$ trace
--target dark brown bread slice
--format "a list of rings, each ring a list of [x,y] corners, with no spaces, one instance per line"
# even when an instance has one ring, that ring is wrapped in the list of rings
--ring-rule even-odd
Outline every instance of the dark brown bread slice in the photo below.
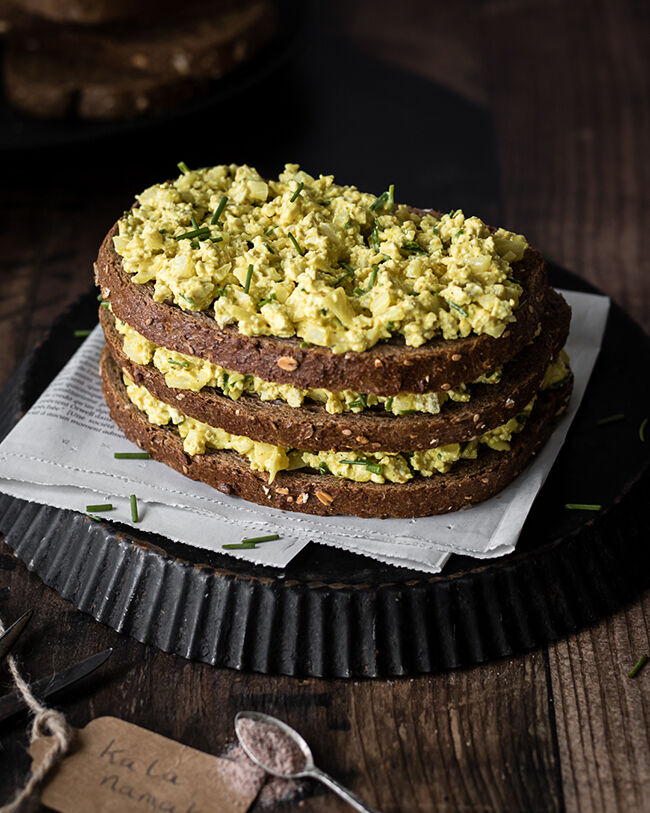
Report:
[[[290,384],[302,388],[325,388],[338,391],[347,389],[384,395],[394,395],[400,392],[426,392],[437,391],[470,381],[510,360],[533,338],[543,311],[547,287],[545,264],[540,254],[531,248],[527,250],[522,261],[513,265],[513,274],[522,284],[523,292],[514,323],[510,324],[498,340],[485,334],[449,341],[433,340],[418,348],[408,347],[400,340],[395,339],[376,345],[363,353],[351,352],[337,355],[327,348],[317,347],[302,348],[298,338],[248,337],[240,334],[235,326],[220,328],[208,312],[190,313],[173,304],[158,303],[153,300],[153,283],[135,284],[124,270],[112,240],[118,228],[116,223],[102,242],[95,268],[95,276],[105,298],[109,298],[116,315],[154,343],[185,354],[194,355],[243,374],[253,374],[267,381]]]
[[[11,4],[19,11],[61,23],[71,23],[83,25],[94,25],[119,20],[142,17],[150,17],[155,14],[168,13],[179,7],[175,0],[11,0]],[[232,0],[223,1],[219,3],[213,3],[217,12],[223,5],[232,6]],[[186,0],[183,6],[199,4],[190,0]]]
[[[300,409],[281,403],[264,402],[255,396],[243,395],[235,402],[212,387],[198,392],[174,389],[167,386],[163,375],[152,365],[138,365],[129,360],[122,350],[123,337],[116,331],[113,314],[106,308],[100,308],[100,320],[113,357],[137,384],[144,386],[158,399],[199,420],[230,432],[277,445],[314,451],[326,450],[409,451],[465,441],[504,423],[519,412],[539,389],[548,363],[564,345],[568,334],[570,310],[560,295],[549,288],[547,308],[542,319],[542,333],[504,367],[500,384],[473,386],[471,402],[447,402],[439,415],[418,414],[394,416],[383,411],[360,413],[329,414],[321,405],[304,404]]]
[[[485,500],[500,491],[517,476],[547,440],[557,419],[565,410],[571,394],[572,380],[560,389],[547,391],[541,395],[526,428],[514,438],[509,453],[483,449],[476,460],[462,460],[449,473],[428,478],[419,477],[404,484],[358,483],[333,476],[301,471],[279,472],[272,484],[268,484],[268,475],[251,470],[246,460],[234,452],[216,451],[194,456],[185,453],[177,429],[149,424],[145,415],[128,400],[119,369],[105,347],[100,367],[104,394],[111,416],[127,437],[160,461],[192,479],[201,481],[227,494],[234,494],[250,501],[280,509],[327,516],[342,514],[366,517],[411,517],[445,513]]]
[[[31,53],[10,43],[5,52],[3,78],[6,94],[11,104],[28,114],[45,118],[54,118],[72,115],[90,119],[111,119],[126,118],[167,109],[183,102],[203,90],[206,83],[191,78],[176,76],[158,77],[126,68],[120,70],[100,66],[86,60],[76,60],[73,54],[69,62],[41,53]]]
[[[149,19],[145,18],[123,24],[80,30],[74,26],[43,24],[17,31],[12,40],[12,48],[63,60],[67,64],[84,62],[116,71],[120,77],[126,70],[132,70],[160,78],[181,76],[196,79],[216,79],[232,71],[247,58],[256,52],[272,31],[274,9],[268,0],[250,0],[234,8],[220,13],[212,4],[197,8],[195,4],[170,13],[158,13]],[[83,78],[78,83],[83,87]]]

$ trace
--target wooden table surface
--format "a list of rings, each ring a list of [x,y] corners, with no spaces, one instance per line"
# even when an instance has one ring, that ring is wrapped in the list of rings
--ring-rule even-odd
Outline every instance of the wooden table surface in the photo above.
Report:
[[[92,621],[46,587],[3,545],[0,554],[0,614],[7,621],[32,606],[36,615],[20,649],[25,672],[35,678],[109,645],[116,650],[109,664],[80,691],[59,696],[59,704],[75,726],[103,714],[113,714],[215,754],[233,737],[232,718],[241,707],[274,713],[296,726],[313,745],[317,761],[381,811],[622,811],[647,809],[650,790],[650,668],[631,681],[625,673],[649,646],[650,598],[648,594],[595,627],[523,656],[445,674],[387,681],[350,681],[273,677],[216,669],[155,651]],[[466,208],[524,233],[542,252],[594,282],[650,329],[650,272],[647,237],[650,233],[650,6],[640,0],[491,0],[444,5],[415,1],[338,3],[329,22],[317,25],[320,49],[335,59],[338,29],[361,67],[387,65],[404,89],[416,92],[426,113],[429,93],[450,89],[468,112],[462,122],[440,102],[438,127],[426,132],[417,108],[402,127],[404,138],[381,153],[389,166],[416,141],[449,135],[449,149],[431,151],[433,206],[464,205],[452,197],[454,188],[468,188]],[[91,267],[101,237],[137,190],[169,173],[180,158],[197,163],[244,161],[274,166],[305,152],[295,105],[303,101],[317,70],[326,82],[331,61],[309,57],[309,48],[269,81],[276,92],[266,107],[260,91],[227,109],[237,115],[212,119],[207,131],[201,122],[180,122],[155,135],[137,130],[120,140],[36,153],[17,151],[4,157],[0,191],[0,383],[61,310],[89,286]],[[25,718],[0,728],[0,799],[6,799],[27,773]],[[281,810],[330,811],[347,809],[321,791]],[[467,142],[467,163],[488,144],[492,163],[479,159],[476,188],[462,173],[468,168],[453,146]],[[364,137],[372,145],[392,109],[380,106]],[[368,174],[361,149],[356,157],[361,175]],[[342,121],[337,139],[344,142],[349,132]],[[9,686],[8,674],[2,670],[0,690]],[[258,134],[268,124],[263,149]]]

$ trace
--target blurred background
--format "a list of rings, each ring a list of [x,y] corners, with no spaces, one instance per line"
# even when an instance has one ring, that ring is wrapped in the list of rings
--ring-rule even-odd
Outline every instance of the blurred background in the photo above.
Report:
[[[0,318],[10,342],[0,366],[5,375],[54,316],[91,284],[92,263],[103,235],[143,187],[177,174],[176,164],[249,163],[266,175],[277,175],[285,162],[298,162],[310,173],[336,174],[337,179],[376,193],[395,183],[397,199],[419,206],[462,210],[522,233],[548,257],[583,276],[618,300],[648,329],[650,325],[650,279],[644,239],[650,232],[650,48],[650,4],[637,0],[480,0],[443,3],[420,0],[337,0],[314,2],[283,0],[187,0],[182,4],[156,0],[0,0],[4,95],[0,103],[0,149],[3,154],[0,206]]]

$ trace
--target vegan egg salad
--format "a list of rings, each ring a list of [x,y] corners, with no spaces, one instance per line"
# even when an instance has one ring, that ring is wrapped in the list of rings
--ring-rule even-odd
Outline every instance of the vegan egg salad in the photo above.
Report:
[[[234,325],[244,335],[298,336],[305,342],[330,348],[336,353],[365,350],[394,335],[402,335],[407,346],[417,347],[438,335],[450,340],[476,333],[499,337],[514,318],[522,289],[512,274],[512,263],[522,259],[528,243],[523,237],[500,228],[492,233],[478,217],[466,217],[461,210],[438,216],[395,203],[393,187],[377,197],[351,186],[336,185],[332,176],[313,177],[289,163],[276,180],[264,181],[253,167],[232,165],[185,171],[174,181],[153,185],[137,197],[138,205],[120,220],[114,247],[135,284],[154,282],[154,301],[175,303],[186,311],[212,311],[218,326]]]
[[[269,482],[273,482],[278,471],[305,468],[359,482],[406,482],[416,475],[427,477],[446,472],[460,459],[475,459],[481,444],[500,452],[509,450],[512,437],[523,429],[533,409],[537,396],[532,399],[520,413],[503,424],[468,442],[449,444],[421,451],[361,453],[356,451],[329,451],[313,452],[291,449],[253,440],[206,424],[184,414],[177,409],[157,399],[144,387],[137,385],[125,372],[123,378],[127,395],[132,404],[145,414],[150,423],[162,426],[170,424],[179,432],[186,454],[199,455],[211,450],[230,450],[238,453],[247,460],[252,470],[268,473]],[[541,390],[561,386],[569,376],[568,357],[563,350],[547,369]]]

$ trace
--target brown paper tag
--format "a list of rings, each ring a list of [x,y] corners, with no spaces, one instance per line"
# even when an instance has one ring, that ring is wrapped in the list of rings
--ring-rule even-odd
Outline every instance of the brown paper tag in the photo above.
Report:
[[[238,777],[230,760],[209,755],[117,718],[103,717],[92,720],[86,727],[75,732],[72,749],[59,766],[52,771],[42,789],[41,798],[44,804],[62,813],[80,813],[92,810],[96,813],[153,813],[206,813],[217,810],[226,813],[244,813],[253,802],[264,780],[263,771]],[[49,738],[39,738],[30,745],[33,771],[48,750]]]

